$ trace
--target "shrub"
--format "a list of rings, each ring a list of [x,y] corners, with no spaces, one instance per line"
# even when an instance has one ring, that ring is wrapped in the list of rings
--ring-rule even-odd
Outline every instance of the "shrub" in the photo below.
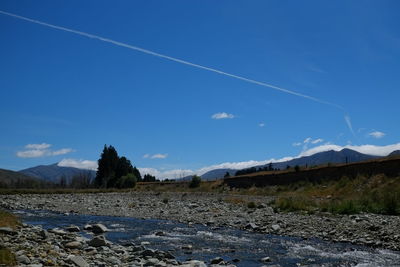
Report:
[[[16,263],[15,256],[10,250],[6,248],[0,247],[0,265],[3,266],[16,266]]]
[[[248,202],[247,207],[251,209],[253,209],[257,207],[255,203],[253,202]]]
[[[199,187],[201,182],[201,178],[199,176],[195,175],[192,178],[192,179],[189,185],[189,188],[194,188]]]
[[[132,188],[136,186],[136,182],[137,182],[136,176],[132,173],[129,173],[125,176],[123,176],[118,179],[116,183],[116,187],[119,188]]]

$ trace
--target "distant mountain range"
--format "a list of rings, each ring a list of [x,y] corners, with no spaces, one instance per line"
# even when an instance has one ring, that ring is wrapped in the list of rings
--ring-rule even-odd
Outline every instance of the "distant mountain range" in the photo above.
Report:
[[[4,188],[25,187],[34,187],[34,185],[36,185],[45,184],[46,182],[40,179],[29,176],[22,173],[9,170],[1,169],[0,170],[0,188]]]
[[[293,167],[297,165],[300,166],[313,166],[326,164],[330,163],[334,164],[343,163],[350,163],[364,161],[382,157],[364,154],[350,149],[344,149],[340,151],[336,151],[332,150],[318,153],[308,156],[298,158],[283,162],[272,163],[272,168],[282,170],[287,168],[287,166]],[[93,179],[96,175],[96,172],[91,170],[87,170],[70,167],[61,167],[56,164],[42,165],[26,169],[17,172],[7,171],[10,172],[6,175],[2,169],[3,173],[0,172],[0,178],[7,177],[7,181],[10,181],[9,177],[18,177],[19,173],[21,178],[34,177],[46,181],[57,183],[60,181],[61,177],[66,177],[69,181],[73,176],[85,173],[89,173]],[[200,177],[204,180],[213,180],[221,178],[228,172],[230,176],[234,176],[238,169],[233,169],[224,168],[220,169],[215,169],[205,173]],[[395,150],[387,156],[396,156],[400,155],[400,150]],[[258,169],[267,167],[270,164],[266,164],[253,167]],[[187,176],[177,180],[190,180],[193,176]]]
[[[340,151],[336,151],[332,150],[318,153],[308,156],[306,156],[294,159],[288,161],[272,163],[272,168],[282,169],[286,169],[287,166],[293,167],[297,165],[300,166],[310,166],[308,167],[330,163],[334,164],[343,163],[351,163],[369,160],[378,158],[382,158],[380,156],[376,156],[364,154],[350,149],[344,149]],[[213,180],[221,178],[228,172],[229,172],[231,176],[235,174],[238,169],[216,169],[205,173],[201,176],[203,180]],[[400,155],[400,150],[392,152],[389,156]],[[269,164],[254,166],[256,169],[267,167]],[[191,176],[182,178],[186,180],[191,179]]]
[[[83,173],[88,174],[93,178],[96,176],[96,172],[91,170],[80,169],[71,167],[63,167],[59,166],[55,163],[50,165],[41,165],[19,171],[21,173],[33,177],[39,178],[43,180],[58,183],[63,176],[69,181],[73,176],[78,175]]]

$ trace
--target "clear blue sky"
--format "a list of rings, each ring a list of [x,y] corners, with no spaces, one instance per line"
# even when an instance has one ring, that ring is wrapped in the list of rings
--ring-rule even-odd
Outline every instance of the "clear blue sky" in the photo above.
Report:
[[[108,38],[113,40],[293,91],[341,106],[344,110],[308,99],[212,72],[146,54],[119,46],[0,14],[0,168],[18,170],[40,164],[49,164],[68,159],[69,164],[80,164],[82,160],[97,161],[104,144],[112,144],[121,155],[127,156],[136,166],[165,172],[180,169],[195,170],[215,164],[266,160],[298,155],[312,148],[330,145],[343,146],[352,145],[361,149],[376,149],[389,145],[395,149],[399,143],[400,55],[400,1],[102,1],[4,1],[0,3],[0,10],[48,23]],[[352,133],[344,118],[347,113],[351,119]]]

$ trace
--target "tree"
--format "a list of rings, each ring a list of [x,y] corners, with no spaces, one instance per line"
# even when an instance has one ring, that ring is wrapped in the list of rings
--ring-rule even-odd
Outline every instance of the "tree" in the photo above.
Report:
[[[192,179],[189,185],[189,188],[195,188],[200,186],[201,181],[201,177],[200,177],[196,175],[195,174],[192,178]]]
[[[228,172],[226,172],[224,176],[224,178],[229,178],[230,177],[230,173]]]
[[[143,178],[143,182],[154,182],[156,181],[156,177],[149,174],[145,174]]]
[[[300,169],[299,165],[296,165],[294,169],[295,169],[295,172],[299,172],[300,170]]]
[[[109,188],[116,187],[120,188],[127,187],[131,187],[135,185],[137,180],[141,180],[141,176],[139,170],[131,164],[130,160],[123,156],[119,158],[117,151],[113,146],[109,146],[105,145],[103,150],[98,161],[98,169],[96,173],[96,177],[94,183],[96,187]]]

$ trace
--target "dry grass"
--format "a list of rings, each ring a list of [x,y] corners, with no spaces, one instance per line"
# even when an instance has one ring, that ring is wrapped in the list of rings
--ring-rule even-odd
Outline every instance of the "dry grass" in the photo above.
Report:
[[[15,256],[9,249],[0,247],[0,266],[16,266],[17,264],[15,258]]]
[[[0,210],[0,227],[10,227],[14,229],[19,225],[19,221],[17,217],[14,215],[8,212]]]

